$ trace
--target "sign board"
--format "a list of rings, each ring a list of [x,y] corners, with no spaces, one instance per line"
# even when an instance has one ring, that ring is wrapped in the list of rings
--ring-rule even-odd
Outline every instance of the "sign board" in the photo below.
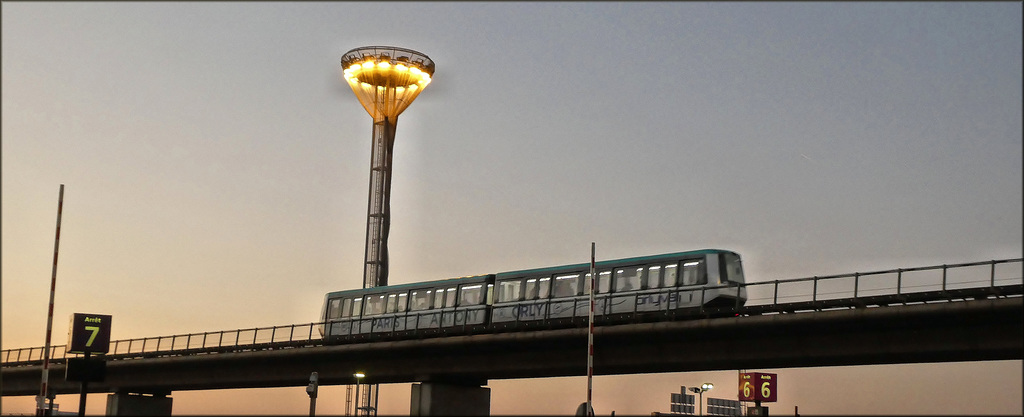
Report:
[[[67,352],[79,354],[84,353],[96,353],[103,354],[109,351],[111,316],[94,314],[74,313],[71,318],[68,347]]]
[[[744,401],[777,402],[777,374],[752,372],[753,373],[741,373],[739,380],[739,400]]]
[[[759,407],[756,406],[747,408],[748,416],[752,416],[765,417],[769,416],[768,407],[762,406]]]
[[[106,361],[101,359],[72,358],[68,358],[66,364],[65,381],[90,382],[101,382],[105,381],[106,371]]]

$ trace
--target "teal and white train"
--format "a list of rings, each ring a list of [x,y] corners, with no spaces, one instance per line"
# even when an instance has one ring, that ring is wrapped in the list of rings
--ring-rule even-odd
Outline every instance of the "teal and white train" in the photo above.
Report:
[[[319,328],[327,343],[383,338],[429,337],[443,335],[513,331],[524,329],[570,327],[586,323],[590,310],[590,263],[568,265],[328,293],[325,298],[321,318],[325,324]],[[699,312],[706,314],[727,312],[744,304],[747,298],[740,255],[728,250],[707,249],[692,251],[596,262],[595,325],[649,321],[670,320]]]

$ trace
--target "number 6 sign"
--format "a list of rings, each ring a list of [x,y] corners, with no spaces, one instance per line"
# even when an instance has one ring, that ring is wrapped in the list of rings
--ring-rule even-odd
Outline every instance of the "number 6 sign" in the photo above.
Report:
[[[750,401],[773,402],[777,402],[777,374],[769,373],[758,373],[741,373],[739,380],[739,399],[742,401]]]

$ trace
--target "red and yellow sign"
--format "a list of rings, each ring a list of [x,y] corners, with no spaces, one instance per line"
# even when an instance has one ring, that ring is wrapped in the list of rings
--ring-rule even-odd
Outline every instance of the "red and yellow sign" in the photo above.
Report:
[[[773,402],[777,402],[777,374],[752,372],[754,373],[741,373],[739,380],[739,399],[742,401],[750,401]]]

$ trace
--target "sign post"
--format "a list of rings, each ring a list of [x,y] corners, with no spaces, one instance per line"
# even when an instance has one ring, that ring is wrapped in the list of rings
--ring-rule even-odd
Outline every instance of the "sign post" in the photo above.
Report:
[[[65,379],[69,381],[81,381],[81,387],[79,410],[79,416],[85,416],[86,397],[88,390],[88,382],[93,381],[102,382],[105,378],[105,360],[94,360],[90,358],[92,353],[103,354],[109,352],[111,316],[94,314],[74,313],[71,318],[69,332],[68,353],[84,354],[84,358],[68,358]]]
[[[762,407],[761,402],[777,402],[777,374],[771,373],[766,373],[752,372],[750,373],[740,373],[739,382],[739,399],[742,401],[753,401],[756,405],[748,410],[748,415],[765,416],[769,415],[767,407]]]

